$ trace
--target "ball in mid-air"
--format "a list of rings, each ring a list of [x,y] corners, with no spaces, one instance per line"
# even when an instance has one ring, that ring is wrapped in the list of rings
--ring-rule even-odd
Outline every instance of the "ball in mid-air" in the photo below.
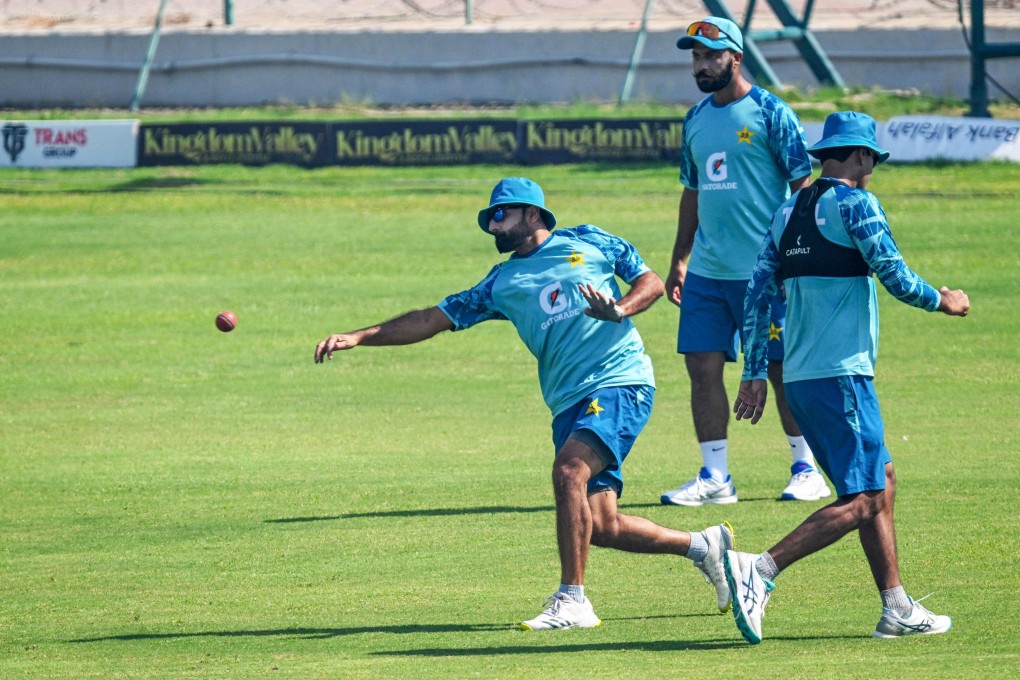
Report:
[[[237,317],[232,311],[223,311],[217,315],[215,322],[218,329],[223,332],[231,332],[237,325]]]

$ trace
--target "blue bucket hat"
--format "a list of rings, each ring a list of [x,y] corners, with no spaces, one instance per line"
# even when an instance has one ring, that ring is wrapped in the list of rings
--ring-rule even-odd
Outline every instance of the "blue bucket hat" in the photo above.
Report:
[[[743,53],[743,40],[741,30],[733,21],[719,17],[710,16],[690,25],[687,30],[687,34],[678,39],[676,44],[679,49],[692,49],[696,42],[714,50],[728,50]]]
[[[867,147],[879,155],[876,165],[887,160],[891,153],[878,146],[876,135],[876,122],[872,117],[862,113],[851,111],[831,113],[824,123],[822,139],[807,150],[810,155],[817,157],[817,152],[826,149],[844,147]]]
[[[543,191],[538,184],[529,179],[521,177],[511,177],[500,180],[492,190],[489,205],[478,213],[478,223],[481,229],[488,234],[489,216],[489,211],[496,206],[512,204],[523,204],[536,206],[540,211],[548,229],[553,229],[556,223],[553,213],[545,208]]]

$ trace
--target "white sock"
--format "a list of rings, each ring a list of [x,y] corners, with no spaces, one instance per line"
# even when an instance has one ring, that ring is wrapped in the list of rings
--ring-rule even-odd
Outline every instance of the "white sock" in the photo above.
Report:
[[[584,589],[584,585],[565,584],[561,583],[558,592],[565,593],[575,601],[582,604],[585,602]]]
[[[795,466],[798,462],[803,462],[817,469],[813,454],[808,444],[803,436],[787,436],[788,441],[791,448],[792,462]]]
[[[701,451],[703,462],[703,466],[709,470],[714,478],[719,481],[723,481],[729,476],[728,465],[728,448],[727,439],[721,439],[702,442],[699,444]]]

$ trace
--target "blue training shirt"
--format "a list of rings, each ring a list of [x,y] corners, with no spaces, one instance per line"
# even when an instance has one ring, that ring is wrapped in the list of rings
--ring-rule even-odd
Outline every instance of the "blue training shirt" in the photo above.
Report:
[[[538,371],[543,397],[554,416],[577,403],[593,390],[608,386],[633,385],[654,385],[652,366],[637,330],[629,317],[618,323],[593,319],[583,313],[589,305],[578,290],[578,284],[591,283],[598,291],[622,298],[616,275],[629,284],[649,270],[632,244],[592,225],[583,225],[574,228],[557,230],[540,246],[523,257],[516,254],[498,264],[475,287],[444,298],[437,307],[454,323],[454,331],[463,330],[483,321],[494,319],[510,320],[538,363]]]
[[[752,86],[751,91],[741,99],[724,106],[718,106],[710,95],[688,111],[684,121],[681,146],[680,179],[684,187],[698,192],[698,227],[688,266],[689,271],[704,277],[725,280],[747,280],[773,214],[789,193],[789,183],[812,173],[803,128],[797,116],[784,101],[758,86]]]
[[[879,320],[876,287],[872,275],[848,277],[799,276],[785,279],[787,302],[784,373],[784,383],[845,375],[874,376],[878,347]],[[837,185],[820,195],[814,219],[821,236],[833,244],[858,250],[870,270],[893,296],[905,303],[929,311],[938,311],[942,295],[907,266],[893,238],[883,209],[874,194],[825,177]],[[796,192],[775,214],[770,231],[762,244],[745,300],[745,361],[742,380],[766,378],[766,349],[769,327],[769,302],[779,283],[780,265],[779,244],[800,192]]]

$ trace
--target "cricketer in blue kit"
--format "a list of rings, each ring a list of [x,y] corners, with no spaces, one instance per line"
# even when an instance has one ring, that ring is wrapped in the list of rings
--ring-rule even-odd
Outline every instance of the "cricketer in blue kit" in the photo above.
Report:
[[[838,112],[827,117],[822,139],[808,151],[822,162],[822,176],[809,187],[798,192],[780,207],[762,244],[747,292],[745,306],[745,359],[742,380],[733,408],[737,418],[757,423],[763,412],[767,391],[767,344],[770,296],[782,282],[786,287],[789,325],[783,381],[789,404],[823,471],[836,488],[837,500],[815,512],[771,549],[761,554],[728,551],[724,559],[738,629],[752,645],[762,640],[761,618],[778,574],[797,561],[828,546],[856,529],[882,600],[883,612],[872,636],[886,638],[947,632],[953,625],[949,616],[935,614],[908,596],[900,580],[894,522],[895,476],[874,384],[879,324],[876,279],[899,301],[927,311],[966,317],[971,304],[963,290],[935,289],[906,265],[892,236],[885,213],[876,197],[866,189],[875,167],[890,155],[877,144],[875,120],[858,112]]]
[[[646,519],[618,513],[617,501],[623,491],[622,464],[651,414],[655,388],[651,362],[631,317],[647,309],[664,293],[662,280],[646,266],[633,244],[589,224],[553,232],[556,222],[539,185],[525,177],[503,178],[492,190],[488,206],[478,212],[477,226],[495,238],[496,249],[511,256],[494,267],[477,285],[441,300],[435,307],[412,311],[378,325],[330,336],[315,347],[315,363],[332,358],[332,352],[362,345],[400,345],[420,342],[448,330],[462,330],[487,320],[509,320],[537,360],[542,394],[553,415],[553,483],[561,574],[560,588],[547,600],[542,614],[519,625],[527,630],[593,627],[601,623],[584,591],[584,575],[590,544],[635,552],[673,554],[688,557],[716,589],[718,609],[729,610],[730,596],[722,569],[722,554],[733,546],[732,529],[726,522],[695,533],[664,528]],[[622,294],[615,277],[630,285],[627,294]]]
[[[803,129],[798,117],[782,99],[745,79],[742,74],[744,45],[740,27],[726,18],[710,16],[690,25],[676,46],[692,53],[692,72],[701,91],[709,94],[689,110],[684,121],[680,152],[681,193],[675,242],[665,284],[667,298],[680,307],[677,351],[682,354],[691,385],[691,413],[701,456],[701,469],[692,479],[661,494],[661,503],[685,506],[737,503],[738,493],[729,469],[729,403],[723,379],[725,362],[735,362],[742,339],[743,297],[761,241],[774,211],[793,192],[809,184],[811,169]],[[779,495],[780,500],[816,501],[832,494],[816,468],[812,453],[787,406],[782,390],[783,344],[787,323],[782,292],[772,307],[769,377],[776,391],[776,403],[791,454],[790,479]]]

